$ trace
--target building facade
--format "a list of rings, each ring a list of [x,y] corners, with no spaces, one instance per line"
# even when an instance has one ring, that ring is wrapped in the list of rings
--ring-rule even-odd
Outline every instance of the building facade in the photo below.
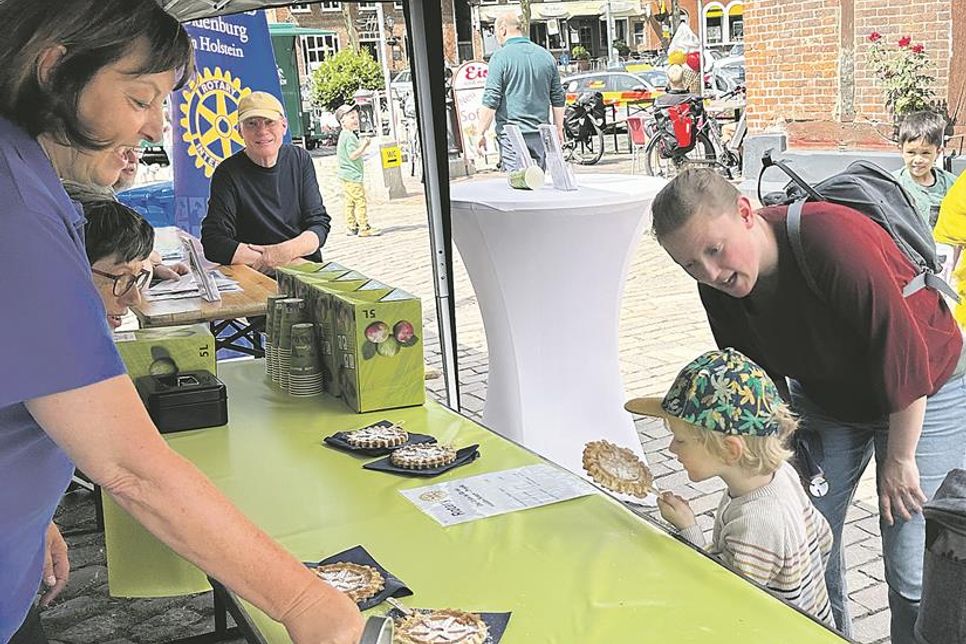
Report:
[[[300,36],[301,50],[299,65],[302,72],[312,71],[323,59],[349,44],[349,34],[341,2],[316,2],[297,4],[270,10],[269,21],[288,22],[304,27],[333,31],[332,35]],[[350,18],[355,26],[359,36],[360,46],[369,49],[375,59],[381,61],[385,57],[392,73],[409,69],[408,43],[402,2],[383,3],[387,44],[383,52],[379,45],[376,2],[347,3]],[[456,12],[454,0],[442,0],[442,15],[444,27],[444,49],[447,65],[458,65],[459,57],[457,47]]]
[[[896,46],[900,38],[910,36],[912,47],[921,43],[932,64],[928,71],[937,79],[934,88],[937,98],[947,100],[952,112],[962,100],[966,68],[951,63],[966,53],[966,8],[961,0],[919,0],[915,2],[886,3],[876,0],[746,0],[744,11],[749,134],[779,132],[786,134],[790,147],[843,148],[890,147],[891,120],[885,108],[883,91],[869,64],[870,33],[877,32],[888,47]]]

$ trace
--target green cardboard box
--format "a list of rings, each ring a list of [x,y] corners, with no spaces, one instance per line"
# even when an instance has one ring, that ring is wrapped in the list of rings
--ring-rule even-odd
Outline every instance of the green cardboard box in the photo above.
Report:
[[[422,331],[422,312],[420,299],[397,288],[386,293],[374,289],[368,293],[363,290],[338,293],[333,299],[333,308],[339,387],[346,404],[358,413],[402,407],[422,405],[425,401],[424,366]]]
[[[357,271],[348,271],[332,279],[312,281],[306,276],[300,280],[308,283],[309,293],[306,297],[312,319],[315,324],[320,351],[325,391],[333,396],[338,397],[341,392],[337,375],[337,367],[335,351],[335,337],[333,331],[332,306],[333,298],[336,293],[354,291],[370,281],[367,277]]]
[[[296,279],[301,276],[311,276],[324,278],[345,273],[350,270],[336,262],[305,262],[289,265],[276,269],[277,292],[286,294],[295,297],[301,297],[296,292]]]
[[[205,370],[216,375],[216,352],[214,338],[206,324],[197,324],[185,326],[158,327],[119,333],[115,333],[115,344],[132,380],[148,375],[172,375],[179,372]]]

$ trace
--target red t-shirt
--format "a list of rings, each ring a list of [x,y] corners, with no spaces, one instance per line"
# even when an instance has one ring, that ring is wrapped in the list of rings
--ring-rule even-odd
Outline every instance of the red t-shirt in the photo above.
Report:
[[[853,421],[869,421],[903,409],[919,397],[935,393],[954,373],[963,346],[962,336],[943,298],[932,289],[923,289],[904,299],[901,288],[918,273],[884,229],[860,213],[846,207],[827,203],[808,203],[803,209],[802,240],[806,258],[823,298],[811,291],[795,260],[785,229],[787,206],[769,207],[758,212],[775,232],[779,247],[779,264],[776,288],[767,289],[760,282],[747,297],[738,299],[704,285],[698,286],[718,347],[735,347],[763,367],[782,386],[784,376],[798,381],[811,399],[836,418]]]

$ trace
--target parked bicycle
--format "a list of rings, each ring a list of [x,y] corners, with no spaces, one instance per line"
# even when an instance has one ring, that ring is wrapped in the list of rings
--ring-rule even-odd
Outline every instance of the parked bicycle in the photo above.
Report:
[[[656,106],[651,109],[652,118],[646,124],[649,141],[645,150],[645,170],[650,175],[671,179],[688,166],[702,166],[715,168],[729,178],[738,178],[742,169],[742,145],[747,130],[744,109],[726,142],[722,134],[722,127],[717,118],[707,112],[702,97],[693,96],[679,104],[662,107]],[[744,96],[745,87],[740,86],[722,95],[718,100],[726,100]]]
[[[563,151],[566,159],[584,165],[595,165],[602,157],[604,150],[604,136],[605,110],[602,93],[598,92],[583,92],[574,102],[565,108],[564,119],[564,134]]]

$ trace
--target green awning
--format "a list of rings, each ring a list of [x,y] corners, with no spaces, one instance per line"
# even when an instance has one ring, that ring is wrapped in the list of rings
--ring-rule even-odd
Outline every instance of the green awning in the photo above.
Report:
[[[330,35],[336,35],[337,31],[303,27],[289,23],[269,23],[270,36],[294,36],[313,35],[317,36]]]

